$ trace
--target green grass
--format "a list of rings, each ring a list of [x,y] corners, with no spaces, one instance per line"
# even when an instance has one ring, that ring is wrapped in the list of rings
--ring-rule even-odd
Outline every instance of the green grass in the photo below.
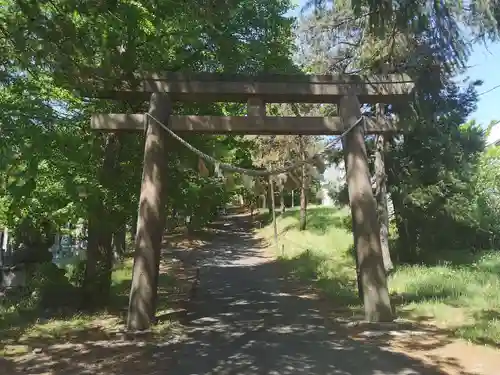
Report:
[[[133,264],[133,259],[130,258],[126,260],[118,267],[113,271],[111,291],[111,307],[116,307],[123,310],[127,307],[132,278]],[[168,309],[168,301],[167,297],[175,283],[175,278],[168,274],[164,273],[160,273],[158,283],[157,315],[160,315]]]
[[[61,341],[70,341],[94,339],[108,339],[112,333],[124,328],[124,322],[132,276],[133,259],[128,259],[115,267],[112,275],[111,298],[109,308],[104,311],[91,314],[76,312],[48,318],[40,318],[40,311],[18,311],[12,308],[7,309],[0,307],[0,337],[2,338],[0,348],[0,357],[15,357],[29,352],[31,347],[41,343],[45,345]],[[175,281],[171,276],[162,273],[159,280],[158,303],[158,310],[160,314],[167,309],[167,299],[165,298]],[[154,335],[160,337],[170,331],[173,327],[171,322],[163,321],[154,326],[152,330]]]
[[[474,261],[468,264],[460,264],[446,263],[439,265],[427,265],[405,266],[398,268],[389,281],[391,292],[401,296],[404,304],[399,308],[403,314],[412,318],[421,319],[429,319],[438,326],[452,330],[455,334],[470,341],[494,345],[500,345],[500,252],[485,252],[476,256]]]
[[[400,316],[421,321],[427,321],[449,331],[452,334],[473,342],[500,346],[500,251],[491,251],[473,255],[467,252],[444,252],[440,254],[442,261],[428,265],[398,266],[388,279],[391,294]],[[300,278],[316,285],[338,308],[347,307],[354,312],[359,311],[360,305],[357,295],[355,265],[352,250],[352,236],[348,225],[349,211],[322,207],[309,208],[307,230],[302,232],[298,230],[299,210],[290,210],[277,219],[278,226],[280,249],[271,246],[285,266],[289,267],[290,272]],[[258,231],[260,236],[272,240],[273,228],[267,219],[267,225]]]

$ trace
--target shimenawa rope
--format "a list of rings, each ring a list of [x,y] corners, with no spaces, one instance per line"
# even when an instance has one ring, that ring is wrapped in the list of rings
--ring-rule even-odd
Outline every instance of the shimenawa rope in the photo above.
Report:
[[[250,176],[270,176],[277,175],[289,172],[305,164],[311,164],[314,160],[314,159],[323,154],[334,146],[346,135],[363,120],[365,116],[363,115],[339,136],[335,139],[327,144],[323,149],[312,156],[307,158],[304,160],[297,161],[287,166],[271,170],[262,170],[242,168],[230,164],[224,163],[201,151],[196,148],[179,136],[163,123],[155,117],[149,113],[145,114],[158,124],[174,138],[190,150],[206,161],[215,165],[216,173],[218,173],[222,170],[244,174]]]

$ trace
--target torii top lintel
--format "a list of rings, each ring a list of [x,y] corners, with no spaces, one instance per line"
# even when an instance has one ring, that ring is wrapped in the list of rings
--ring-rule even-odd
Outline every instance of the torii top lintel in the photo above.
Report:
[[[119,98],[133,96],[148,99],[151,93],[158,92],[168,93],[173,101],[220,102],[246,102],[251,98],[257,98],[269,103],[338,103],[342,97],[350,93],[357,96],[360,102],[368,104],[383,103],[395,103],[407,100],[414,88],[414,84],[406,74],[396,74],[373,76],[345,75],[317,75],[273,74],[253,76],[245,75],[210,73],[167,73],[165,74],[153,74],[136,78],[135,82],[122,82],[118,88],[100,90],[97,96],[111,98]]]

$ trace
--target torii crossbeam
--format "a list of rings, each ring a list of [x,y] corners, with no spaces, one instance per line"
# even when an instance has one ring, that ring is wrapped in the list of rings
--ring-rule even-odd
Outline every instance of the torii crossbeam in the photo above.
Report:
[[[162,75],[156,74],[138,78],[131,82],[121,82],[115,89],[102,90],[96,95],[105,98],[150,100],[149,114],[168,126],[172,130],[179,133],[192,132],[222,134],[293,134],[316,135],[340,134],[356,122],[361,116],[360,103],[373,104],[379,103],[392,104],[410,100],[414,86],[406,74],[397,74],[373,77],[351,76],[281,75],[249,76],[201,73],[197,74],[169,73]],[[165,168],[168,135],[158,123],[144,114],[96,114],[91,119],[92,129],[102,131],[146,131],[143,172],[137,230],[133,277],[127,327],[135,330],[148,329],[155,314],[156,282],[159,264],[161,240],[165,220],[164,207],[165,203],[163,191],[168,183]],[[363,285],[365,313],[367,319],[380,321],[392,319],[392,315],[382,257],[375,200],[372,192],[364,134],[392,133],[399,130],[395,123],[382,116],[364,120],[364,127],[356,126],[346,135],[344,144],[349,196],[352,213],[354,241],[357,249],[359,271]],[[247,115],[231,117],[203,116],[172,116],[172,103],[177,101],[210,102],[247,102]],[[269,117],[266,112],[266,103],[325,103],[338,105],[339,117]]]
[[[265,115],[265,103],[340,103],[341,98],[348,94],[357,96],[360,102],[369,104],[397,102],[412,92],[414,85],[405,74],[369,77],[350,76],[296,75],[274,75],[256,76],[209,74],[188,74],[170,73],[163,75],[154,75],[138,80],[136,88],[101,91],[100,96],[114,98],[141,98],[147,101],[152,93],[161,93],[167,95],[170,101],[223,102],[248,102],[248,116],[169,116],[169,125],[174,132],[193,131],[203,133],[226,134],[260,134],[279,135],[292,134],[315,135],[341,134],[344,128],[341,117],[273,117]],[[143,131],[147,120],[144,114],[101,114],[92,116],[91,125],[92,129],[106,131],[126,130],[131,131]],[[397,131],[396,125],[389,119],[381,117],[364,121],[365,131],[369,134]]]

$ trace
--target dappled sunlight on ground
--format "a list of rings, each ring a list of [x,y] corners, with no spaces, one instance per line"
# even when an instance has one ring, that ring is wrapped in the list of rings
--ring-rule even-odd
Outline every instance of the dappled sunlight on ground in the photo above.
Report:
[[[398,265],[388,279],[392,302],[400,316],[418,320],[423,319],[448,331],[450,335],[457,336],[477,343],[500,346],[500,252],[496,251],[473,253],[469,251],[440,252],[434,259],[426,259],[426,264],[409,266]],[[258,235],[268,241],[270,251],[280,259],[290,275],[319,290],[324,297],[331,299],[337,310],[348,305],[350,313],[359,311],[361,307],[357,294],[355,264],[349,222],[349,210],[324,207],[308,209],[308,229],[302,232],[298,230],[299,214],[297,209],[278,216],[277,224],[279,233],[280,250],[276,251],[272,238],[273,229],[270,223],[258,231]]]
[[[205,250],[199,249],[199,259],[202,264],[202,286],[196,302],[193,306],[186,329],[189,340],[179,346],[172,371],[177,374],[386,374],[473,374],[457,365],[453,372],[444,372],[436,365],[395,350],[391,345],[394,335],[388,334],[373,336],[366,333],[368,329],[351,326],[357,319],[351,315],[342,322],[328,319],[330,305],[310,289],[288,277],[280,262],[275,262],[263,253],[262,244],[239,229],[233,235],[230,231],[219,238]],[[408,327],[391,327],[397,337],[410,336],[412,331]],[[438,341],[432,345],[436,348],[447,343]],[[235,229],[244,225],[240,223]]]
[[[142,368],[153,373],[158,369],[164,369],[150,358],[156,350],[163,351],[166,345],[171,345],[183,339],[183,329],[177,318],[169,316],[169,320],[161,320],[161,314],[171,310],[178,297],[179,287],[175,272],[176,262],[166,261],[172,259],[169,250],[165,250],[160,269],[158,312],[160,319],[150,332],[133,340],[125,335],[125,319],[132,272],[132,259],[125,260],[113,273],[112,292],[112,304],[107,312],[88,315],[84,314],[70,314],[64,315],[19,317],[12,321],[11,329],[1,329],[0,356],[0,374],[117,374],[141,372]]]
[[[78,329],[69,329],[63,333],[59,327],[57,332],[52,335],[48,333],[42,336],[36,336],[26,335],[21,341],[3,346],[3,355],[0,359],[0,369],[5,369],[5,374],[113,374],[134,373],[142,368],[147,371],[149,363],[150,373],[158,367],[149,361],[150,355],[156,350],[161,350],[165,346],[182,340],[182,330],[174,325],[167,327],[163,326],[164,332],[158,329],[150,337],[142,338],[132,341],[126,339],[123,334],[123,325],[117,323],[116,327],[102,326],[103,322],[94,321]],[[10,348],[17,348],[13,353]]]
[[[0,361],[0,374],[49,374],[53,375],[78,374],[117,374],[234,375],[293,375],[297,374],[348,375],[477,375],[497,375],[500,364],[486,356],[484,350],[471,359],[463,351],[478,348],[451,339],[447,332],[429,324],[401,320],[390,324],[364,324],[357,310],[333,303],[331,298],[318,293],[316,287],[300,281],[296,274],[287,272],[297,267],[272,258],[266,248],[266,243],[254,236],[245,217],[239,216],[217,224],[214,230],[218,234],[190,249],[185,247],[174,248],[168,255],[199,266],[201,282],[197,295],[188,305],[188,313],[181,326],[174,325],[167,330],[152,337],[137,337],[131,340],[118,333],[109,333],[107,338],[102,336],[46,340],[44,345],[21,356],[4,356]],[[351,286],[343,286],[341,282],[336,286],[347,293]]]

